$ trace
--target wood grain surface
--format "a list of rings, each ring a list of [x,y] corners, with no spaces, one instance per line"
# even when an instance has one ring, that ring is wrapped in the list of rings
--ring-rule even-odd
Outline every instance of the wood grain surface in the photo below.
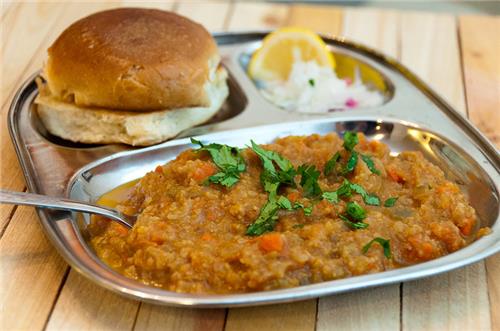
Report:
[[[11,330],[316,330],[500,330],[500,254],[471,266],[426,279],[289,304],[247,308],[203,310],[154,306],[118,296],[92,283],[67,266],[43,234],[33,208],[0,205],[0,330]],[[211,31],[229,31],[271,29],[286,25],[304,26],[326,35],[341,36],[365,44],[401,61],[444,97],[459,111],[470,118],[491,141],[500,147],[500,56],[500,18],[484,16],[463,16],[360,8],[229,1],[165,1],[150,3],[127,1],[93,2],[3,2],[1,9],[1,63],[0,90],[1,112],[0,141],[1,147],[0,188],[14,190],[25,190],[25,184],[8,134],[6,118],[10,101],[21,83],[42,66],[46,50],[64,28],[77,19],[96,11],[119,6],[143,6],[174,10],[204,25]]]

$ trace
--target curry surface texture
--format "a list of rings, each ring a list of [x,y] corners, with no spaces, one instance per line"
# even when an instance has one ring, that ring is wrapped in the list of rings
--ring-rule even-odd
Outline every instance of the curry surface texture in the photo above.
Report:
[[[359,184],[369,193],[377,195],[382,202],[380,206],[367,206],[359,194],[353,194],[347,201],[357,201],[367,212],[364,221],[369,226],[363,229],[353,229],[338,216],[345,212],[347,199],[332,203],[324,199],[306,200],[302,186],[280,188],[280,193],[291,201],[313,206],[312,215],[306,216],[302,209],[278,211],[279,218],[273,232],[251,237],[245,234],[249,225],[255,221],[268,198],[260,180],[262,169],[261,161],[251,149],[242,152],[247,168],[237,183],[229,188],[216,184],[205,185],[205,179],[218,171],[208,152],[184,151],[174,160],[147,174],[130,188],[128,196],[120,198],[117,207],[125,213],[138,215],[138,221],[131,231],[113,222],[98,218],[93,219],[89,227],[91,245],[102,260],[111,267],[126,276],[150,285],[173,291],[195,293],[228,293],[247,292],[285,288],[392,269],[414,264],[446,255],[467,245],[476,235],[479,226],[476,214],[456,184],[446,180],[442,171],[428,161],[418,152],[404,152],[393,158],[387,146],[377,141],[368,141],[360,134],[356,152],[371,156],[380,175],[372,173],[364,162],[358,161],[354,171],[347,176],[350,182]],[[295,167],[305,164],[315,165],[321,171],[335,152],[346,153],[338,136],[334,133],[323,136],[288,136],[263,147],[277,152],[291,161]],[[322,172],[318,182],[323,191],[335,191],[341,184],[343,179],[334,174],[326,176]],[[390,240],[391,258],[385,257],[383,247],[376,242],[367,250],[363,250],[366,244],[376,237]],[[393,207],[384,207],[384,201],[392,196],[398,198]]]

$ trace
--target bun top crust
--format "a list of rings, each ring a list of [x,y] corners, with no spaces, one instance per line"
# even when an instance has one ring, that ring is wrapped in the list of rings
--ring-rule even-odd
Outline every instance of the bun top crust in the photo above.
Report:
[[[186,18],[173,13],[154,9],[120,8],[97,13],[79,20],[66,29],[48,50],[48,59],[44,69],[44,73],[50,93],[56,98],[84,107],[99,107],[118,110],[143,111],[186,107],[209,106],[210,102],[204,87],[215,71],[220,60],[215,41],[204,27]]]

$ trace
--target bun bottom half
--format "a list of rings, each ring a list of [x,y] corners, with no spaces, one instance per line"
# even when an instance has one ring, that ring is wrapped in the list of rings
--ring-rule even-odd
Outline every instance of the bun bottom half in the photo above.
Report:
[[[172,109],[144,112],[131,112],[114,110],[87,108],[83,108],[71,103],[63,102],[43,92],[43,87],[35,101],[38,114],[40,119],[47,130],[54,135],[70,141],[91,144],[99,144],[122,143],[134,146],[146,146],[159,143],[175,136],[184,130],[207,121],[220,109],[229,93],[226,82],[227,72],[222,68],[217,71],[215,80],[206,84],[205,88],[210,99],[210,106]]]

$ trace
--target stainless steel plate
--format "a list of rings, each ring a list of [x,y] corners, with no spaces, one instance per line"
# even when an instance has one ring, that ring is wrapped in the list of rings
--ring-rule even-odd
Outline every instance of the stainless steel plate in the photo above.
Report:
[[[83,238],[84,222],[78,222],[76,216],[65,213],[38,211],[44,229],[58,250],[75,269],[101,285],[122,294],[156,303],[175,305],[224,307],[263,304],[303,299],[423,277],[457,268],[482,259],[500,250],[499,194],[500,176],[500,157],[497,151],[469,122],[456,112],[409,71],[394,61],[364,47],[345,41],[325,39],[333,51],[349,61],[359,63],[375,73],[386,96],[386,103],[379,107],[318,115],[289,113],[265,101],[245,71],[245,59],[255,50],[265,33],[217,34],[224,64],[230,73],[230,95],[222,116],[205,125],[187,130],[179,136],[184,137],[203,134],[198,139],[242,146],[252,139],[260,143],[267,143],[281,136],[352,130],[364,132],[369,138],[384,141],[395,152],[403,150],[420,150],[426,157],[444,170],[449,179],[460,185],[478,212],[482,226],[490,226],[493,232],[459,251],[439,259],[413,266],[391,271],[281,290],[233,295],[196,295],[180,294],[146,286],[122,276],[107,267],[97,259]],[[32,103],[37,91],[32,77],[20,90],[13,101],[9,115],[9,128],[30,191],[58,196],[69,195],[73,198],[94,201],[102,194],[123,183],[141,176],[159,164],[165,163],[190,146],[188,139],[176,139],[153,147],[137,149],[121,145],[93,146],[69,143],[48,135],[37,118]]]

